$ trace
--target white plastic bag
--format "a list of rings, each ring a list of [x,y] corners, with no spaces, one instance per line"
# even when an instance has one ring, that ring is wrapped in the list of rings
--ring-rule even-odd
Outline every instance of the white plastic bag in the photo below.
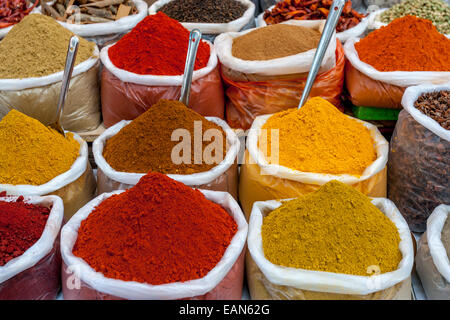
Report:
[[[51,180],[41,185],[20,185],[0,184],[0,191],[6,191],[8,195],[42,196],[51,194],[60,196],[63,200],[66,221],[81,207],[93,198],[96,189],[94,176],[88,160],[88,150],[87,143],[81,137],[74,133],[74,138],[80,145],[79,155],[69,170],[55,177]]]
[[[445,248],[441,240],[442,229],[449,216],[450,210],[450,206],[442,204],[435,209],[428,219],[427,224],[427,230],[422,236],[419,243],[416,259],[416,269],[428,298],[434,300],[450,300],[450,261]]]
[[[46,125],[54,122],[57,108],[57,102],[59,97],[63,74],[63,70],[56,73],[41,77],[37,77],[21,79],[0,79],[0,118],[6,115],[11,109],[15,109],[25,114],[38,120]],[[71,131],[78,132],[93,130],[97,128],[100,124],[101,113],[100,112],[100,96],[98,79],[99,61],[99,52],[97,47],[95,47],[93,56],[74,67],[71,81],[61,120],[64,129]]]
[[[336,33],[336,37],[344,44],[348,39],[361,36],[366,30],[368,26],[368,17],[364,17],[359,24],[345,31]],[[287,20],[290,21],[298,21],[302,24],[299,24],[306,27],[314,27],[320,24],[325,22],[325,20]],[[267,24],[263,18],[264,12],[256,18],[256,26],[259,27],[266,26]],[[276,5],[269,7],[268,10],[272,10]]]
[[[264,216],[280,206],[281,202],[273,200],[255,203],[250,218],[248,239],[247,243],[251,258],[258,268],[257,272],[248,273],[251,294],[253,299],[312,299],[310,298],[320,299],[411,299],[410,275],[412,270],[414,259],[414,250],[410,231],[406,222],[396,207],[390,200],[383,198],[373,198],[372,203],[380,209],[397,227],[401,240],[399,246],[402,255],[402,259],[399,264],[397,270],[370,277],[300,269],[275,265],[265,258],[262,245],[261,228]],[[257,285],[261,286],[266,290],[261,290]]]
[[[301,53],[285,57],[262,61],[249,61],[236,58],[232,54],[233,39],[239,37],[255,30],[251,29],[240,32],[230,32],[219,35],[214,41],[218,57],[222,65],[233,70],[247,74],[254,74],[270,76],[277,75],[285,75],[309,72],[314,56],[316,49],[312,49]],[[335,50],[336,52],[336,33],[334,32],[329,45],[325,53],[321,67],[320,72],[326,71],[334,67],[336,63]],[[302,26],[322,31],[325,22],[321,21],[312,25],[304,25],[301,21],[295,20],[291,20],[283,23],[284,24]]]
[[[59,243],[59,234],[63,219],[64,207],[61,198],[54,196],[25,196],[23,202],[43,206],[52,207],[43,232],[39,240],[35,243],[20,256],[11,260],[3,266],[0,266],[0,300],[30,300],[55,299],[60,289],[60,283],[61,261]],[[11,202],[16,201],[18,197],[1,197],[0,201],[4,201]]]
[[[225,121],[218,118],[210,117],[206,117],[206,119],[222,127],[227,136],[228,149],[225,158],[219,164],[208,171],[188,175],[168,174],[169,177],[192,187],[217,191],[224,191],[228,192],[237,200],[238,175],[237,168],[237,157],[240,146],[239,140],[234,132]],[[119,172],[113,169],[106,161],[103,156],[103,150],[107,140],[116,134],[131,121],[122,121],[104,131],[94,142],[92,150],[97,167],[97,179],[98,193],[110,192],[114,190],[122,190],[127,189],[135,185],[146,174],[135,173]]]
[[[243,252],[246,240],[248,227],[238,203],[228,193],[204,190],[200,190],[206,198],[222,206],[234,219],[238,227],[237,231],[220,261],[205,277],[194,280],[157,285],[106,278],[103,274],[95,271],[83,260],[73,255],[72,250],[77,238],[78,230],[82,221],[86,219],[95,207],[112,195],[121,193],[124,191],[117,191],[102,194],[90,202],[76,213],[72,218],[63,228],[61,234],[61,251],[63,262],[63,270],[69,268],[71,272],[63,272],[63,293],[65,299],[107,298],[138,299],[178,299],[189,298],[200,299],[205,295],[215,299],[239,299],[242,295],[242,284],[244,263],[243,258]],[[71,288],[71,280],[75,277],[81,281],[81,288]]]

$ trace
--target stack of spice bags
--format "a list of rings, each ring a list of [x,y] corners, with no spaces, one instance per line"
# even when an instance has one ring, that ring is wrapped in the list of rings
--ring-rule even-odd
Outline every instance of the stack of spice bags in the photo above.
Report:
[[[401,214],[390,200],[381,198],[370,199],[353,188],[337,181],[331,181],[315,192],[292,200],[256,202],[252,211],[249,226],[247,266],[247,278],[252,299],[349,300],[407,300],[411,299],[411,284],[410,277],[414,261],[414,250],[410,231]]]
[[[388,176],[388,196],[395,203],[406,219],[412,231],[419,232],[425,232],[427,218],[438,205],[450,203],[449,175],[450,159],[450,83],[440,85],[425,85],[406,88],[402,101],[403,109],[400,113],[390,145]]]
[[[233,32],[222,34],[216,38],[215,44],[221,65],[222,77],[226,85],[226,112],[227,120],[231,127],[248,129],[256,116],[276,112],[297,106],[320,38],[323,25],[312,27],[303,27],[300,22],[294,20],[283,23],[249,30],[242,32]],[[341,44],[333,36],[324,57],[322,65],[311,91],[311,96],[320,96],[339,106],[344,78],[344,56]]]
[[[229,194],[221,192],[195,190],[160,173],[150,173],[141,179],[137,185],[127,191],[117,191],[99,196],[84,207],[63,227],[61,234],[61,250],[63,262],[63,293],[65,299],[186,299],[217,300],[238,299],[242,297],[244,262],[244,250],[248,227],[239,205]]]
[[[249,217],[254,201],[291,198],[315,191],[322,185],[334,179],[352,186],[364,194],[374,197],[386,197],[386,165],[388,158],[388,143],[375,126],[345,115],[324,99],[317,97],[309,99],[300,109],[292,109],[271,115],[256,117],[248,136],[244,162],[240,172],[239,198],[245,214]]]
[[[105,126],[109,127],[122,120],[132,120],[141,114],[160,99],[179,99],[189,39],[189,31],[178,22],[168,17],[163,13],[158,13],[147,17],[143,20],[130,32],[115,44],[103,48],[100,55],[104,68],[102,73],[101,90],[102,113]],[[224,104],[223,89],[217,65],[217,58],[213,45],[201,40],[198,49],[194,69],[189,106],[204,116],[224,117]]]
[[[189,30],[197,29],[202,32],[202,37],[213,42],[217,35],[227,32],[236,32],[254,27],[255,23],[254,17],[255,11],[255,4],[249,0],[223,0],[219,1],[213,0],[160,0],[153,3],[149,10],[150,16],[159,12],[163,12],[171,18],[181,22],[184,27]]]
[[[80,208],[93,198],[96,188],[95,179],[90,165],[88,161],[88,146],[77,134],[67,132],[65,138],[54,130],[47,127],[38,121],[12,109],[0,122],[0,192],[5,191],[11,195],[35,195],[39,196],[51,194],[61,197],[64,203],[64,213],[67,220]]]
[[[421,236],[416,257],[416,269],[428,299],[437,300],[450,300],[450,220],[449,216],[450,212],[450,205],[439,205],[433,212],[427,221],[427,231]]]
[[[4,193],[0,193],[0,300],[54,300],[59,292],[61,284],[61,261],[59,236],[63,218],[64,207],[60,198],[56,196],[4,197]]]
[[[153,171],[167,174],[174,179],[192,187],[229,192],[236,200],[238,196],[238,180],[237,157],[240,147],[240,143],[236,135],[222,119],[211,117],[205,118],[180,102],[172,100],[161,100],[141,115],[132,121],[122,121],[109,128],[93,142],[93,154],[98,168],[97,175],[98,189],[99,193],[127,189],[135,184],[148,172]]]
[[[7,114],[10,109],[16,109],[38,120],[47,125],[55,121],[56,112],[69,40],[73,34],[51,18],[40,14],[30,14],[14,27],[0,43],[0,118]],[[100,103],[99,98],[98,76],[99,68],[98,49],[94,44],[81,38],[76,61],[61,121],[63,127],[67,130],[78,132],[94,130],[100,125],[101,114],[99,109]]]
[[[441,83],[450,80],[450,40],[440,33],[430,21],[411,16],[407,16],[396,19],[388,25],[372,32],[366,37],[362,39],[351,39],[344,44],[345,55],[349,62],[346,66],[346,86],[351,102],[357,106],[401,109],[402,96],[406,87],[430,83]]]

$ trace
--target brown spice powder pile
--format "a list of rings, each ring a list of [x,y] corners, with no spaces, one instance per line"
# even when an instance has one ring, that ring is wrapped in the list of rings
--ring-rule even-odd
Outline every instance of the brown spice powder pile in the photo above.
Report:
[[[443,228],[442,230],[441,239],[441,240],[446,250],[448,258],[450,259],[450,218],[448,215]]]
[[[237,58],[244,60],[269,60],[297,54],[313,49],[317,48],[321,35],[320,31],[304,27],[285,24],[276,24],[261,28],[234,39],[232,49],[232,55]]]

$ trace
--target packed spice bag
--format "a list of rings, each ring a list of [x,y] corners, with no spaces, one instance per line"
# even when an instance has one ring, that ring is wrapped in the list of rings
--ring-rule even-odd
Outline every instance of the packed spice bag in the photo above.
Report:
[[[388,25],[372,32],[366,37],[362,39],[351,39],[344,44],[345,55],[348,60],[345,71],[346,85],[350,101],[357,106],[401,109],[401,100],[406,87],[419,85],[427,83],[438,83],[447,82],[450,77],[450,57],[448,53],[450,49],[450,40],[436,30],[432,22],[409,15],[395,20]]]
[[[38,120],[47,125],[56,121],[56,110],[59,97],[69,40],[73,34],[51,18],[40,14],[30,14],[14,27],[0,43],[0,118],[4,116],[12,109],[16,109]],[[94,44],[81,38],[77,56],[61,120],[62,127],[67,130],[77,132],[95,130],[100,124],[100,95],[98,83],[98,72],[99,68],[98,49]]]
[[[86,142],[78,135],[67,131],[65,137],[40,122],[12,109],[0,122],[0,173],[0,190],[12,195],[56,195],[62,197],[64,204],[64,213],[67,220],[81,207],[95,196],[96,185],[92,169],[88,161],[88,148]]]
[[[212,42],[219,34],[227,32],[236,32],[255,27],[255,22],[254,18],[255,10],[255,4],[249,0],[224,0],[220,1],[212,0],[204,0],[200,1],[194,0],[158,0],[149,9],[149,14],[152,15],[158,12],[162,12],[181,23],[184,27],[190,31],[197,29],[202,32],[202,38]]]
[[[56,196],[36,196],[4,197],[4,192],[0,198],[0,300],[55,300],[61,286],[61,260],[59,235],[63,220],[64,209],[62,199]],[[11,247],[15,250],[12,252],[6,249]]]
[[[401,214],[392,202],[384,198],[376,198],[372,200],[349,186],[336,181],[331,181],[315,192],[292,200],[255,202],[249,222],[248,251],[246,261],[249,289],[252,299],[325,300],[411,300],[411,282],[410,277],[414,261],[414,253],[412,240],[409,228]]]
[[[222,119],[211,117],[205,118],[178,101],[161,100],[133,121],[122,121],[109,128],[93,142],[93,155],[98,168],[97,175],[98,193],[127,189],[134,185],[148,172],[153,171],[167,174],[174,179],[192,187],[211,190],[229,192],[234,198],[238,200],[238,178],[237,157],[240,147],[240,143],[236,135]],[[179,163],[174,157],[174,153],[183,141],[188,143],[188,149],[180,151],[183,158]],[[187,141],[180,137],[181,141],[176,137],[172,139],[177,130],[185,130]],[[211,154],[211,159],[208,155],[211,147],[215,149]]]
[[[403,110],[401,111],[391,140],[388,167],[388,196],[395,203],[406,219],[411,229],[416,232],[425,232],[427,218],[438,205],[450,203],[450,191],[448,187],[448,170],[450,163],[450,118],[448,109],[450,105],[450,83],[440,85],[425,85],[407,88],[402,100]]]
[[[84,207],[64,226],[61,235],[61,249],[63,261],[63,293],[65,299],[171,299],[218,300],[241,299],[242,295],[244,266],[244,251],[248,225],[237,203],[228,193],[193,189],[160,173],[150,173],[141,179],[137,185],[128,190],[102,194]]]
[[[421,237],[419,242],[417,255],[415,260],[416,264],[416,269],[428,299],[435,300],[450,300],[450,221],[449,216],[450,210],[450,206],[444,204],[437,207],[430,216],[427,221],[427,231]]]
[[[256,116],[281,111],[298,105],[323,27],[323,23],[319,26],[312,28],[303,27],[299,21],[288,21],[281,24],[258,28],[237,33],[225,33],[216,38],[215,45],[221,65],[221,73],[225,84],[226,102],[226,118],[231,127],[248,129]],[[311,96],[321,96],[337,106],[341,103],[340,99],[344,80],[344,66],[345,62],[341,44],[333,36],[327,49],[319,72],[311,91]]]
[[[309,99],[301,109],[291,109],[271,115],[259,116],[254,121],[247,138],[247,146],[240,172],[239,189],[239,197],[245,216],[249,217],[254,202],[275,199],[282,199],[295,197],[315,191],[322,185],[332,180],[337,180],[352,186],[360,192],[373,197],[386,197],[386,166],[388,158],[388,143],[375,126],[366,122],[345,115],[324,99],[317,97]]]
[[[109,127],[122,120],[132,120],[141,114],[160,99],[179,100],[189,39],[189,31],[178,22],[168,17],[163,13],[159,13],[147,17],[143,20],[129,33],[115,44],[103,48],[100,55],[104,67],[101,78],[101,93],[102,113],[105,126]],[[213,45],[202,40],[199,45],[193,73],[189,107],[203,115],[224,118],[224,104],[223,89],[217,65],[217,58]]]

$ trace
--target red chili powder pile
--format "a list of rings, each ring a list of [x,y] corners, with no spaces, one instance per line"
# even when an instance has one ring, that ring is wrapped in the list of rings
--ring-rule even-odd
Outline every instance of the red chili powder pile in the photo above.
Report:
[[[137,185],[120,194],[111,196],[95,208],[81,224],[78,233],[78,237],[73,250],[73,254],[85,260],[92,268],[110,278],[146,283],[154,285],[192,280],[204,277],[220,261],[232,238],[237,231],[237,226],[233,218],[220,206],[206,199],[202,193],[159,173],[149,173],[139,180]]]
[[[139,23],[127,34],[108,50],[109,57],[114,65],[119,68],[135,73],[145,75],[180,75],[184,73],[185,62],[186,58],[189,40],[189,31],[185,28],[177,21],[170,18],[162,12],[158,12],[157,14],[148,16]],[[201,41],[198,48],[194,70],[203,68],[207,65],[210,55],[210,47],[206,42]]]
[[[450,39],[447,39],[443,34],[439,33],[431,21],[409,15],[404,17],[396,19],[386,26],[372,32],[366,37],[354,44],[360,59],[380,71],[450,71]]]
[[[14,202],[10,202],[0,201],[0,266],[4,265],[14,258],[18,257],[31,247],[34,243],[38,241],[42,234],[44,229],[51,209],[41,206],[29,204],[23,202],[24,197],[20,197]],[[0,193],[0,196],[4,196],[4,193]]]

